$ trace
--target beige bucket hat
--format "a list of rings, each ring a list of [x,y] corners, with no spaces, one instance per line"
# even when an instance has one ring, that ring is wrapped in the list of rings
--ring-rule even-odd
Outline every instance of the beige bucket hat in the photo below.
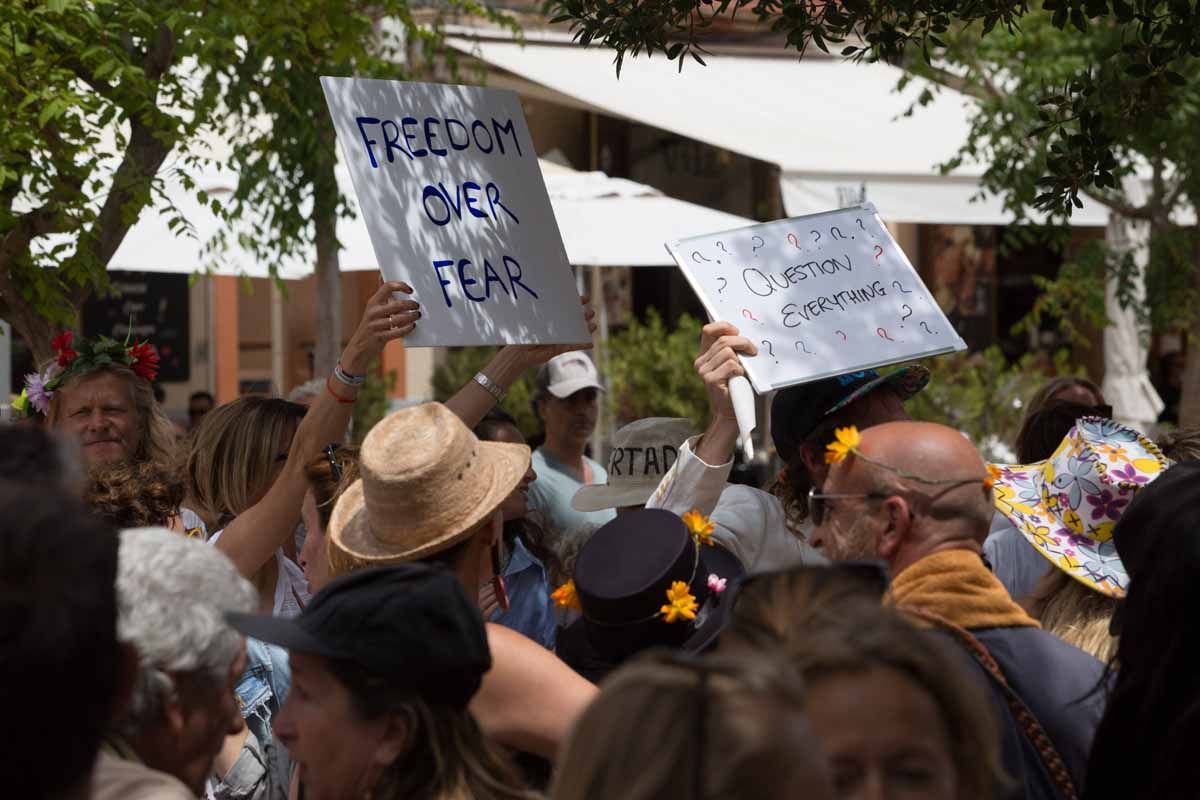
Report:
[[[516,488],[529,467],[531,454],[528,446],[493,442],[480,442],[457,416],[439,403],[428,403],[391,413],[368,432],[360,452],[361,478],[349,486],[335,505],[328,531],[335,562],[352,561],[381,564],[423,559],[463,541]]]

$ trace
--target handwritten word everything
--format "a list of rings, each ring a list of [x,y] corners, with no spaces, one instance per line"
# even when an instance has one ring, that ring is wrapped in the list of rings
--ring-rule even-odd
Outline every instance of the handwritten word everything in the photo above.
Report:
[[[380,149],[388,163],[393,163],[397,152],[411,160],[433,156],[444,158],[452,151],[464,151],[472,147],[486,155],[496,151],[501,155],[506,155],[505,142],[509,142],[518,156],[523,155],[512,119],[501,122],[492,117],[490,128],[487,122],[477,119],[468,124],[453,118],[425,117],[422,121],[412,117],[403,117],[398,124],[395,120],[358,115],[356,122],[372,167],[377,169],[379,165],[376,149]],[[372,127],[377,127],[383,142],[372,137]]]
[[[822,313],[845,310],[848,303],[855,305],[869,302],[878,297],[884,297],[887,293],[881,282],[877,281],[856,289],[840,291],[830,295],[820,295],[802,304],[790,303],[781,308],[784,326],[790,328],[798,327],[804,322],[809,322]]]
[[[826,259],[822,261],[812,261],[790,267],[781,273],[765,273],[755,268],[743,269],[743,280],[747,288],[754,294],[761,297],[767,297],[780,290],[809,279],[824,275],[832,275],[838,272],[851,272],[853,269],[851,260],[847,254],[844,263],[835,258]]]

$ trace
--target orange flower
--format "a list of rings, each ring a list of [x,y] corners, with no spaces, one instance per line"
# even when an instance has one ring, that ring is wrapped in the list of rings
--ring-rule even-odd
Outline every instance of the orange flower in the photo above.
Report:
[[[689,621],[694,620],[699,607],[695,597],[690,592],[688,584],[682,581],[675,581],[666,593],[668,604],[662,606],[660,612],[664,617],[664,621],[668,623],[674,623],[681,619]]]
[[[988,463],[987,468],[988,475],[983,482],[985,489],[992,490],[996,483],[1002,477],[1001,470],[996,466]]]
[[[856,426],[835,429],[835,440],[826,446],[825,461],[828,465],[842,462],[850,453],[855,452],[862,440]]]
[[[582,610],[574,582],[573,580],[569,580],[553,592],[550,596],[559,607]]]
[[[696,509],[682,514],[682,520],[698,546],[705,545],[713,546],[712,536],[713,538],[714,525],[709,519],[701,514]]]

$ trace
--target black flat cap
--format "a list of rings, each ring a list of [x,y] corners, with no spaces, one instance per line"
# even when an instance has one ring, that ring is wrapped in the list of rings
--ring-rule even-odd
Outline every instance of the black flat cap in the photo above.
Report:
[[[316,595],[296,619],[233,613],[226,615],[231,625],[246,635],[299,652],[352,662],[401,689],[414,693],[430,704],[464,708],[478,688],[491,663],[485,628],[477,606],[471,602],[455,577],[446,571],[414,562],[402,565],[364,569],[335,579]]]

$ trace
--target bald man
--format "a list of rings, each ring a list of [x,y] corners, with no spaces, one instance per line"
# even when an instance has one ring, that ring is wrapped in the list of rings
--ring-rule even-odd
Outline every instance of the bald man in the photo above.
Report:
[[[1004,765],[1018,785],[1013,797],[1063,798],[1065,793],[1050,775],[1055,756],[1043,758],[1031,740],[1029,727],[1018,721],[1000,679],[1007,683],[1045,730],[1078,795],[1082,790],[1092,737],[1103,710],[1103,699],[1098,691],[1104,665],[1046,632],[1010,597],[980,556],[993,513],[987,469],[971,443],[956,430],[930,423],[888,422],[864,431],[856,451],[831,467],[822,491],[813,495],[810,508],[816,526],[810,542],[832,560],[882,559],[892,573],[891,601],[901,608],[940,620],[935,625],[971,653],[966,636],[981,644],[1002,672],[994,676],[977,656],[970,659],[990,689],[1001,725]]]

